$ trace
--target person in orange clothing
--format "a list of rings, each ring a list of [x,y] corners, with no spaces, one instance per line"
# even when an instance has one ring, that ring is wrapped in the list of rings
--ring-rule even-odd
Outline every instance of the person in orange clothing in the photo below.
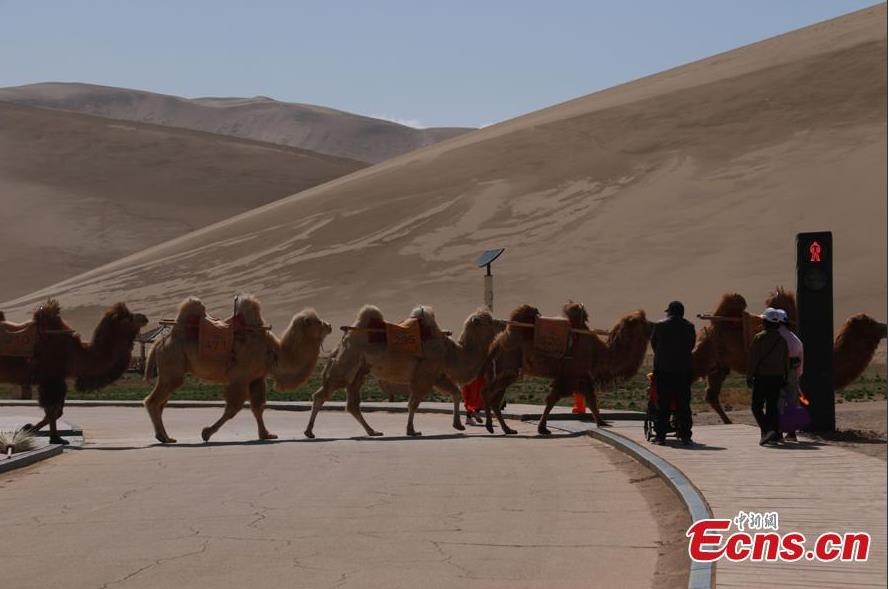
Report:
[[[484,402],[481,394],[486,384],[485,376],[480,376],[464,385],[461,389],[464,407],[467,413],[466,420],[466,425],[475,425],[482,422],[482,420],[478,413],[484,408]]]
[[[584,414],[586,410],[586,406],[585,402],[584,397],[581,392],[573,392],[574,404],[572,410],[572,414]]]

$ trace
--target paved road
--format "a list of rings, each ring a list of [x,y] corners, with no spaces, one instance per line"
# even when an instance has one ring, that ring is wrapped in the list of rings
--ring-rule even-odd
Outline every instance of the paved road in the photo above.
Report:
[[[71,408],[64,418],[83,427],[87,437],[84,447],[0,478],[0,526],[5,531],[3,579],[8,586],[121,587],[424,587],[574,587],[605,586],[645,587],[653,585],[660,540],[649,503],[640,491],[638,466],[616,451],[587,437],[535,438],[532,425],[518,423],[519,437],[502,438],[472,427],[466,436],[454,435],[446,415],[419,415],[423,438],[350,438],[361,431],[349,415],[327,412],[318,417],[316,442],[294,437],[304,428],[306,413],[267,412],[269,429],[283,436],[278,443],[253,443],[254,427],[250,412],[243,412],[221,430],[209,446],[199,441],[200,428],[217,418],[219,409],[179,409],[166,411],[167,429],[181,443],[171,447],[155,446],[145,411],[126,408]],[[405,415],[375,413],[367,416],[374,426],[389,433],[403,432]]]

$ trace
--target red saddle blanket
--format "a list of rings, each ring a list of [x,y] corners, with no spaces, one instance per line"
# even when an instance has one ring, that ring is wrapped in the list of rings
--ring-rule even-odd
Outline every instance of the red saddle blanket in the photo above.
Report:
[[[2,322],[0,322],[0,356],[24,357],[29,358],[33,356],[37,338],[37,328],[36,323],[31,322],[20,325]]]

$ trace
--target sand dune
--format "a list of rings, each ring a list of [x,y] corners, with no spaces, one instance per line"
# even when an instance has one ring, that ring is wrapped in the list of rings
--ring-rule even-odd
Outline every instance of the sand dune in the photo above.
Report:
[[[334,323],[351,321],[361,303],[377,303],[389,317],[403,317],[417,301],[434,305],[443,325],[453,329],[482,299],[482,274],[471,262],[485,248],[504,245],[508,250],[495,266],[496,309],[501,316],[519,302],[530,302],[553,314],[568,297],[586,302],[594,326],[609,326],[623,313],[641,307],[658,317],[669,299],[682,298],[691,313],[709,311],[723,291],[740,291],[757,307],[775,284],[794,286],[794,233],[828,229],[834,231],[837,321],[861,310],[886,319],[886,6],[878,6],[572,101],[405,155],[208,227],[4,305],[18,317],[44,296],[58,295],[76,322],[91,323],[99,305],[125,298],[154,318],[172,315],[179,300],[190,293],[204,298],[218,315],[228,310],[233,292],[251,291],[263,298],[266,316],[279,328],[298,309],[309,304]]]
[[[5,270],[0,286],[0,299],[18,296],[223,219],[366,166],[362,163],[291,148],[195,132],[0,103],[0,226],[0,264]]]
[[[190,99],[137,90],[76,83],[42,83],[16,87],[0,88],[0,100],[39,107],[66,110],[117,119],[143,122],[196,130],[297,147],[325,154],[368,162],[377,162],[468,132],[468,128],[440,128],[416,129],[392,122],[312,105],[281,102],[264,97],[244,98],[204,98]]]

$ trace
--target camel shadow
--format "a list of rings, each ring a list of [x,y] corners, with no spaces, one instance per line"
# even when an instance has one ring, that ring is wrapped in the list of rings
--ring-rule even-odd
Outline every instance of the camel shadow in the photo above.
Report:
[[[678,441],[671,443],[669,441],[664,446],[676,449],[690,451],[723,451],[727,449],[726,447],[711,445],[698,442],[694,442],[693,444],[687,446]]]
[[[815,450],[819,450],[827,444],[819,442],[800,441],[793,443],[782,443],[775,446],[766,446],[764,447],[773,450],[795,450],[793,451],[805,450],[810,451]]]

